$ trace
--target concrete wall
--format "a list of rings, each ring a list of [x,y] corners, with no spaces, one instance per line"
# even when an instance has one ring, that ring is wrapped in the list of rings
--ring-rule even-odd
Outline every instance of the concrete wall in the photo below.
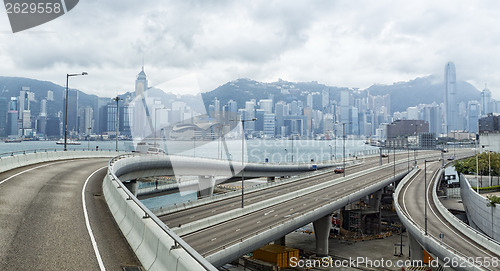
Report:
[[[155,216],[130,193],[116,176],[114,172],[119,171],[123,171],[125,166],[134,166],[133,164],[112,162],[108,168],[108,173],[103,182],[103,194],[111,212],[118,226],[143,266],[147,270],[208,270],[217,271],[206,260],[189,246]],[[193,258],[193,256],[198,257],[198,261]],[[204,266],[199,262],[204,262]],[[120,157],[115,159],[119,161]]]
[[[488,200],[483,196],[479,194],[471,188],[469,181],[465,177],[461,176],[460,180],[461,192],[462,199],[468,217],[474,225],[478,227],[484,233],[495,240],[500,242],[500,227],[497,226],[500,225],[500,206],[494,207],[487,207]]]
[[[480,151],[483,151],[482,147],[483,145],[485,146],[484,150],[486,151],[488,150],[496,152],[500,152],[500,133],[490,133],[488,134],[480,134],[479,139],[479,145]]]

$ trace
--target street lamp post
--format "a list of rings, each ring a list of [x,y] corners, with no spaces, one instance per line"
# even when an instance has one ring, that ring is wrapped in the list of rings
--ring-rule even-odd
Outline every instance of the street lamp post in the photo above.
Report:
[[[478,168],[479,170],[478,163],[479,161],[478,156],[479,156],[477,152],[477,143],[475,140],[475,150],[476,166],[476,188],[478,195],[479,193],[479,183]]]
[[[337,140],[336,133],[337,129],[336,131],[336,125],[334,128],[334,152],[335,150],[334,154],[335,160],[336,162],[337,154]]]
[[[425,235],[429,234],[428,233],[427,228],[427,203],[428,199],[427,190],[427,167],[426,165],[428,161],[426,160],[424,160],[424,179],[425,185],[424,183],[425,200],[424,219],[425,231]]]
[[[330,143],[329,145],[330,151],[330,155],[329,160],[331,161],[333,156],[332,155],[332,147]]]
[[[285,162],[288,163],[288,151],[285,147],[284,151],[285,149]]]
[[[65,122],[64,147],[64,151],[67,151],[67,140],[68,122],[67,124],[68,116],[68,103],[69,89],[68,85],[69,81],[69,77],[84,75],[88,75],[88,73],[87,72],[83,72],[80,74],[67,74],[66,91],[65,113]]]
[[[396,175],[396,167],[395,169],[396,165],[396,158],[395,145],[393,145],[393,172],[394,188],[396,187],[395,183],[396,185],[395,173]]]
[[[345,125],[347,123],[342,123],[343,125],[343,177],[345,177],[345,170],[346,172],[345,161],[346,156],[345,153],[345,140],[346,136]]]
[[[409,168],[410,156],[409,147],[407,144],[407,151],[408,155],[407,159],[408,169],[407,169],[409,173],[410,169],[409,171],[410,166]]]
[[[90,150],[90,135],[92,127],[88,127],[87,129],[88,129],[87,139],[88,143],[88,150]]]
[[[118,152],[118,145],[119,127],[119,101],[123,101],[123,99],[118,96],[114,98],[113,97],[113,101],[117,102],[116,103],[116,134],[115,138],[116,144],[116,152]]]
[[[244,147],[245,129],[244,131],[245,122],[252,121],[256,121],[257,119],[258,118],[254,118],[250,119],[245,119],[247,120],[242,119],[238,120],[242,122],[242,162],[242,171],[241,169],[242,176],[242,180],[241,199],[241,208],[244,208]],[[234,119],[233,121],[235,121]]]

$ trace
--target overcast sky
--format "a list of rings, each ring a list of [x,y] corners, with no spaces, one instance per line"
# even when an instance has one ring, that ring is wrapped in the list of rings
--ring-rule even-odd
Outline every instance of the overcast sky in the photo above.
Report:
[[[88,77],[71,78],[70,86],[94,94],[111,97],[134,89],[135,78],[140,69],[143,56],[150,85],[159,86],[173,92],[204,92],[237,78],[248,78],[266,82],[280,79],[291,81],[316,81],[329,85],[362,88],[366,88],[375,83],[390,84],[432,74],[443,77],[445,63],[452,60],[456,65],[457,79],[468,81],[481,91],[486,83],[496,99],[500,99],[500,1],[369,1],[190,1],[126,0],[114,1],[82,0],[75,8],[65,15],[50,22],[31,29],[13,34],[5,11],[0,12],[0,75],[25,77],[65,84],[66,74],[87,71]]]

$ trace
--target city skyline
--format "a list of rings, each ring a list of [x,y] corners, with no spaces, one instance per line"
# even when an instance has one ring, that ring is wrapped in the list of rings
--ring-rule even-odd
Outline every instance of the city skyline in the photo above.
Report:
[[[444,102],[410,104],[405,111],[392,109],[390,94],[371,94],[370,91],[341,88],[335,88],[334,93],[327,86],[313,83],[301,87],[290,82],[283,81],[268,85],[272,90],[254,97],[242,94],[255,87],[259,89],[260,83],[255,81],[237,80],[228,83],[225,90],[230,92],[215,92],[223,95],[220,101],[216,96],[194,97],[190,100],[181,97],[169,96],[159,89],[148,88],[149,79],[142,66],[136,77],[135,91],[121,95],[118,111],[116,103],[105,97],[87,97],[83,103],[79,102],[79,93],[72,88],[69,93],[68,130],[73,137],[84,137],[90,134],[115,138],[117,126],[121,135],[128,138],[143,139],[165,132],[167,138],[181,138],[213,136],[214,125],[232,126],[231,121],[237,119],[256,119],[245,127],[245,133],[252,137],[263,138],[286,138],[295,135],[311,139],[337,137],[340,130],[346,129],[345,134],[360,138],[367,137],[382,141],[391,139],[389,128],[400,120],[418,120],[427,122],[425,133],[431,133],[436,137],[447,135],[452,131],[460,131],[474,134],[478,132],[478,121],[480,117],[500,112],[500,102],[492,99],[489,90],[485,89],[476,98],[481,97],[481,102],[477,100],[456,100],[455,96],[462,91],[457,85],[454,63],[449,62],[445,66],[443,77],[445,82]],[[19,91],[19,96],[4,96],[0,98],[0,136],[19,137],[57,137],[61,135],[62,120],[65,114],[62,108],[57,109],[53,90],[38,89],[38,95],[27,86],[23,86]],[[413,130],[411,122],[405,122],[406,129]],[[16,90],[5,92],[15,94]],[[119,124],[115,122],[119,114]],[[452,94],[452,98],[447,97],[448,93]],[[403,141],[396,144],[408,144]],[[453,112],[451,120],[449,112]],[[239,89],[244,91],[238,94]]]
[[[0,13],[0,19],[5,22],[0,30],[3,42],[0,46],[1,74],[7,76],[24,76],[55,82],[63,86],[66,73],[86,71],[91,75],[87,78],[74,83],[74,87],[89,93],[112,97],[131,88],[135,76],[143,58],[146,65],[146,72],[152,79],[150,86],[159,86],[165,83],[173,90],[205,92],[235,78],[250,78],[263,82],[273,82],[280,78],[292,82],[317,81],[324,84],[364,89],[373,84],[390,84],[432,74],[442,75],[442,64],[452,60],[460,69],[456,76],[480,89],[487,83],[493,98],[500,99],[500,80],[495,76],[500,70],[500,57],[496,52],[498,34],[500,29],[495,22],[500,7],[498,3],[439,2],[423,1],[409,4],[392,1],[380,3],[321,2],[311,3],[307,1],[238,3],[225,1],[216,3],[196,2],[183,3],[175,2],[150,3],[146,5],[132,1],[120,2],[119,8],[114,4],[90,0],[81,3],[64,16],[48,23],[16,34],[10,32],[6,13]]]

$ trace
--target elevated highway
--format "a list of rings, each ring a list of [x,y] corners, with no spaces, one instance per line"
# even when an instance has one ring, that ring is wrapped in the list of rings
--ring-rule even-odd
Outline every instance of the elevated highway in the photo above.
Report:
[[[472,229],[456,218],[441,205],[436,193],[436,187],[442,173],[441,161],[427,162],[427,171],[425,173],[421,163],[420,169],[400,187],[394,193],[397,212],[411,236],[410,240],[415,241],[440,261],[441,265],[458,270],[500,270],[498,259],[500,259],[500,246]],[[417,244],[413,241],[412,258],[422,259],[422,249],[414,249]],[[427,186],[425,186],[425,177],[427,177]],[[424,200],[426,194],[428,201]],[[425,219],[427,215],[427,227]]]
[[[295,180],[282,183],[276,183],[249,193],[245,197],[245,208],[241,209],[240,198],[236,195],[199,205],[194,204],[188,207],[175,208],[170,212],[163,212],[160,218],[189,244],[216,266],[222,265],[269,242],[273,241],[302,226],[311,222],[317,221],[348,204],[377,191],[395,181],[394,175],[398,181],[408,172],[408,157],[406,153],[396,155],[396,163],[391,159],[391,163],[378,166],[379,158],[375,157],[366,160],[364,164],[348,168],[348,177],[342,178],[328,170],[305,177],[299,177]],[[440,158],[442,153],[431,153],[422,154],[427,158]]]

